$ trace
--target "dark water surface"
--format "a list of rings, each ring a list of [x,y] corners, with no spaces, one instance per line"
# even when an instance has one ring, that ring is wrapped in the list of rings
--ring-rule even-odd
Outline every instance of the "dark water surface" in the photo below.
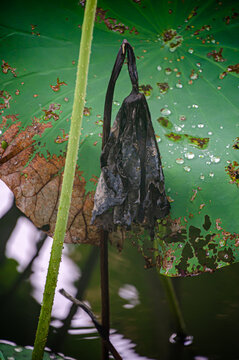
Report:
[[[168,339],[175,329],[161,283],[155,269],[145,270],[143,258],[131,244],[125,244],[122,254],[110,245],[109,251],[112,342],[125,360],[162,360],[187,359],[200,360],[239,359],[239,263],[210,274],[203,274],[197,277],[173,279],[173,283],[177,293],[189,334],[194,336],[193,344],[187,347],[171,344]],[[12,194],[0,183],[1,198],[0,211],[0,230],[0,339],[13,341],[19,345],[33,345],[37,325],[52,239],[46,237],[44,241],[41,233],[12,205]],[[80,360],[100,359],[100,342],[99,337],[89,317],[79,309],[72,311],[70,302],[57,292],[54,304],[52,321],[47,346],[55,351]],[[98,249],[90,246],[82,245],[70,245],[65,246],[58,285],[58,289],[63,287],[71,294],[87,301],[95,315],[100,315],[100,286]],[[34,258],[38,250],[39,254]]]

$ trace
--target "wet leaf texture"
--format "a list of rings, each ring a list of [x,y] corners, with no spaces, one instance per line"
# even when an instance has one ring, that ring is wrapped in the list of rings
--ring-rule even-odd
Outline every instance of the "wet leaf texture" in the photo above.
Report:
[[[238,43],[239,21],[239,3],[233,0],[224,1],[178,0],[171,2],[144,0],[139,1],[125,0],[117,1],[99,0],[95,25],[86,102],[85,107],[71,215],[71,236],[68,241],[86,241],[85,229],[81,209],[86,200],[93,210],[93,196],[101,172],[100,165],[104,101],[109,74],[114,64],[114,55],[125,37],[133,47],[139,72],[139,92],[145,95],[149,107],[157,143],[160,147],[161,162],[165,178],[166,192],[171,205],[170,215],[165,224],[159,221],[154,245],[143,229],[139,233],[139,241],[133,240],[145,255],[149,264],[156,263],[162,273],[171,276],[181,276],[214,270],[239,261],[239,248],[238,243],[239,183],[238,120],[239,52]],[[68,138],[75,83],[76,67],[85,1],[64,0],[60,2],[43,0],[39,2],[13,0],[10,8],[8,2],[2,2],[0,16],[0,118],[1,126],[0,147],[2,154],[1,177],[15,193],[17,204],[40,227],[49,225],[52,234]],[[122,104],[132,87],[124,65],[113,96],[112,115],[114,120]],[[52,185],[43,201],[42,193],[45,183],[48,188]],[[109,141],[119,141],[116,131]],[[107,157],[113,156],[113,149],[108,149]],[[91,213],[86,218],[86,223],[90,223]],[[125,160],[122,169],[127,170]],[[218,229],[219,220],[223,230]],[[30,202],[30,193],[35,200]],[[136,104],[140,95],[135,96]]]

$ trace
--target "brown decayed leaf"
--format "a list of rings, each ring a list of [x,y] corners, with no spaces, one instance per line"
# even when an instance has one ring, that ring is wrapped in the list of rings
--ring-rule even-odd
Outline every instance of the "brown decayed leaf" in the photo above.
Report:
[[[8,145],[6,149],[0,148],[0,177],[13,192],[15,196],[16,205],[37,227],[44,230],[49,236],[53,236],[55,226],[60,193],[63,175],[63,170],[65,158],[55,155],[46,159],[38,154],[27,164],[29,159],[34,151],[34,143],[33,136],[38,133],[40,136],[47,127],[51,127],[51,123],[40,123],[35,119],[32,125],[23,130],[18,131],[22,123],[15,118],[10,119],[14,122],[5,132],[1,137],[1,141],[6,141]],[[99,244],[100,236],[100,232],[96,227],[89,225],[93,206],[93,193],[85,194],[85,181],[80,171],[76,170],[71,204],[65,239],[66,243],[82,243]],[[3,128],[6,123],[7,118],[2,116],[2,123],[0,128]]]

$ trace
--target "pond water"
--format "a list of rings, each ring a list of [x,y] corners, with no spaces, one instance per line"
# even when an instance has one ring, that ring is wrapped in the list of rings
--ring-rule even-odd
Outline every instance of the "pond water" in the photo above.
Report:
[[[239,263],[210,274],[203,274],[197,277],[172,279],[178,297],[189,334],[195,337],[192,345],[186,347],[168,342],[170,337],[176,331],[158,274],[154,269],[145,270],[143,258],[132,245],[126,243],[121,254],[111,245],[109,251],[111,318],[111,340],[124,360],[168,360],[181,359],[200,360],[239,359],[238,329],[239,325]],[[21,346],[32,345],[37,325],[52,239],[48,237],[44,239],[42,233],[31,224],[14,205],[12,194],[4,184],[0,183],[1,202],[0,207],[0,227],[1,231],[0,254],[0,339],[12,341]],[[89,317],[82,310],[72,311],[70,302],[57,292],[62,287],[71,294],[86,301],[96,316],[100,315],[100,296],[99,253],[97,248],[86,245],[66,245],[64,250],[47,346],[55,351],[78,360],[101,359],[101,341]]]

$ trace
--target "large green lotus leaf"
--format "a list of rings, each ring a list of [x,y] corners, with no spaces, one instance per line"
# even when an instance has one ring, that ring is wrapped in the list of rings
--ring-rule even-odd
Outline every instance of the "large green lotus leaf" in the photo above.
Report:
[[[170,217],[160,223],[154,246],[161,273],[173,276],[196,274],[203,271],[211,271],[237,261],[239,257],[238,215],[239,211],[238,191],[239,179],[239,139],[238,122],[239,54],[238,47],[239,11],[237,1],[173,1],[125,0],[114,2],[104,0],[98,4],[82,133],[78,159],[78,175],[85,188],[75,197],[76,201],[95,189],[96,180],[100,173],[99,162],[101,142],[104,96],[116,54],[123,39],[127,38],[136,51],[140,88],[146,93],[164,168],[166,190],[172,205]],[[50,162],[61,161],[54,178],[62,172],[70,122],[79,45],[84,8],[84,1],[32,2],[25,0],[21,2],[14,1],[10,8],[6,2],[1,7],[1,45],[0,49],[2,62],[1,83],[1,100],[3,113],[2,132],[2,157],[5,167],[1,174],[4,181],[14,190],[13,180],[8,177],[13,174],[10,151],[20,133],[29,134],[32,142],[26,144],[29,150],[21,161],[18,170],[24,179],[20,181],[27,189],[29,182],[33,183],[34,175],[28,176],[27,169],[41,160],[42,168]],[[122,101],[131,91],[126,66],[118,80],[114,97],[113,112],[114,118]],[[139,234],[138,244],[149,264],[153,262],[152,250],[147,254],[146,236]],[[19,199],[19,191],[14,191],[20,206],[36,224],[37,222],[30,211],[32,203]],[[79,230],[72,240],[82,238]],[[18,141],[18,153],[24,152]]]

